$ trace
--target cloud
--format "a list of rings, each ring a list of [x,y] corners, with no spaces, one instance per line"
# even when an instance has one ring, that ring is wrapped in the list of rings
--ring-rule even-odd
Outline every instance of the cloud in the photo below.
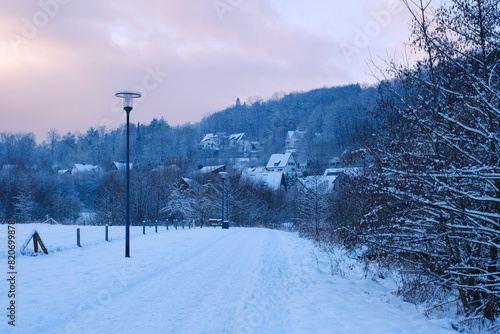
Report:
[[[0,111],[3,121],[0,131],[36,132],[38,142],[43,140],[47,131],[55,127],[61,132],[84,130],[92,126],[106,125],[116,127],[123,123],[123,115],[117,107],[114,91],[141,87],[145,93],[133,113],[132,121],[148,122],[154,117],[163,117],[171,124],[199,121],[205,114],[225,108],[239,97],[244,100],[249,96],[269,97],[276,91],[310,90],[319,87],[366,81],[364,61],[368,48],[356,47],[354,41],[357,31],[366,29],[366,25],[375,19],[369,14],[373,9],[383,8],[388,0],[377,0],[378,7],[365,0],[362,7],[322,0],[304,1],[219,0],[228,6],[224,12],[217,8],[214,0],[159,1],[109,1],[41,0],[37,2],[14,1],[4,5],[0,17],[0,70],[5,74],[0,77],[0,85],[4,91],[3,107]],[[378,35],[370,37],[370,49],[382,50],[391,43],[396,45],[408,36],[403,33],[394,34],[394,27],[407,23],[399,16],[393,15],[389,28],[383,27]],[[347,57],[342,45],[354,45],[354,53]],[[161,73],[159,81],[152,77],[151,71]]]

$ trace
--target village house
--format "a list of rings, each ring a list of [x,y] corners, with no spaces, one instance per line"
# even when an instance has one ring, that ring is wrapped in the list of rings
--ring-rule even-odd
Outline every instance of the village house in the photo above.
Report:
[[[292,153],[288,152],[289,153],[277,154],[272,154],[266,166],[266,171],[273,171],[289,173],[293,173],[298,171],[298,165]]]
[[[296,151],[299,147],[300,143],[303,139],[303,138],[306,133],[306,131],[302,131],[296,130],[294,131],[288,131],[287,134],[285,141],[285,147],[286,151],[292,152]]]
[[[226,134],[224,133],[207,133],[200,143],[200,146],[202,150],[208,150],[217,151],[224,148],[224,144],[226,140]]]
[[[199,170],[198,171],[199,174],[213,174],[215,175],[221,172],[225,171],[226,167],[225,165],[218,165],[214,166],[207,166],[203,167]]]
[[[210,133],[205,135],[205,136],[200,143],[200,149],[207,151],[216,152],[227,149],[236,151],[237,155],[241,157],[248,157],[254,148],[251,141],[248,138],[245,133],[238,133],[227,136],[226,133]]]
[[[253,167],[245,170],[242,173],[240,182],[246,182],[253,185],[262,185],[267,187],[274,191],[283,190],[287,190],[285,179],[285,175],[283,171],[269,171],[264,167]]]
[[[239,133],[237,134],[233,134],[228,137],[229,144],[229,148],[231,149],[235,149],[237,152],[239,156],[245,157],[249,155],[249,154],[252,150],[252,145],[250,141],[247,137],[245,133]]]
[[[82,174],[101,174],[102,170],[100,166],[83,163],[81,164],[74,164],[72,168],[69,170],[69,174],[73,175]]]
[[[112,168],[113,170],[124,171],[126,170],[126,162],[121,161],[119,162],[113,162],[112,164]],[[129,169],[131,170],[133,167],[133,163],[129,163]]]

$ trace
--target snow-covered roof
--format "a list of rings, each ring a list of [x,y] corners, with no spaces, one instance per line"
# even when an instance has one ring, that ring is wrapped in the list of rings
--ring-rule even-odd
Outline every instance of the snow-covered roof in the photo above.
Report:
[[[305,135],[306,131],[294,130],[296,131],[288,131],[287,133],[287,137],[288,139],[292,139],[294,137],[300,138]]]
[[[211,141],[212,139],[219,138],[224,138],[226,135],[226,133],[209,133],[205,135],[206,136],[202,139],[202,143],[204,141]]]
[[[117,170],[122,171],[120,170],[125,170],[126,168],[126,162],[113,162],[113,164]],[[133,167],[133,163],[129,163],[129,169],[132,169]]]
[[[98,165],[82,164],[76,164],[72,167],[71,172],[72,174],[77,173],[85,173],[94,172],[98,171],[99,166]]]
[[[224,165],[219,165],[215,166],[206,166],[200,169],[199,172],[202,173],[210,173],[220,169],[222,169],[226,166]]]
[[[322,175],[312,176],[297,179],[302,185],[305,189],[321,194],[325,194],[333,191],[335,181],[338,177],[338,173],[337,175],[331,176]]]
[[[243,137],[246,134],[244,133],[238,133],[236,134],[232,134],[229,136],[229,140],[236,142],[240,141]]]
[[[199,187],[199,183],[197,182],[193,179],[185,177],[182,178],[182,179],[189,187],[193,189],[197,189]]]
[[[337,176],[341,174],[353,175],[357,175],[362,172],[360,167],[344,167],[342,168],[330,168],[326,169],[323,175],[326,176]]]
[[[250,182],[253,184],[262,184],[274,190],[278,190],[281,188],[283,177],[284,179],[283,172],[267,171],[265,167],[255,167],[244,170],[241,176],[242,180]]]
[[[209,141],[217,136],[218,135],[211,133],[207,133],[209,134],[206,134],[204,138],[203,137],[202,142],[205,141]]]
[[[266,168],[270,169],[275,168],[285,168],[287,165],[292,155],[290,152],[286,152],[288,153],[278,154],[272,154],[266,166]]]

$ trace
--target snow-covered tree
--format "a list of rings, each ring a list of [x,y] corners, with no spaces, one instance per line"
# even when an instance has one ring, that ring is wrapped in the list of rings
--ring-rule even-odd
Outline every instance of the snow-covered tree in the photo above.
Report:
[[[18,195],[14,197],[15,202],[14,203],[15,210],[16,216],[19,222],[27,223],[31,221],[32,215],[35,205],[30,189],[21,189]]]
[[[185,220],[194,219],[196,218],[195,211],[196,202],[192,192],[188,189],[185,189],[181,183],[177,183],[172,186],[169,193],[167,202],[162,211],[167,214],[171,215],[174,219]]]
[[[457,289],[465,314],[471,316],[479,313],[492,320],[496,318],[500,305],[498,250],[500,237],[500,98],[498,69],[500,64],[499,36],[499,7],[497,1],[483,0],[455,0],[433,11],[430,1],[406,2],[413,17],[413,49],[424,54],[424,59],[411,68],[389,63],[389,77],[382,77],[383,103],[378,111],[380,131],[369,149],[373,154],[377,169],[372,178],[374,192],[373,209],[365,220],[370,225],[366,237],[382,252],[391,251],[434,278],[434,282]]]

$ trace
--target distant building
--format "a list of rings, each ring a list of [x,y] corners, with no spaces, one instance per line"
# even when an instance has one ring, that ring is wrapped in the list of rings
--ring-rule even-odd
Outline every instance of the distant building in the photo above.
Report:
[[[70,169],[70,173],[71,175],[84,174],[101,174],[102,172],[101,168],[97,165],[92,165],[83,163],[81,164],[74,164],[72,168]]]
[[[119,162],[113,162],[112,164],[112,168],[115,170],[121,171],[125,171],[126,169],[126,162],[122,162],[123,161]],[[131,170],[133,167],[133,163],[129,163],[129,169]]]
[[[189,189],[193,191],[199,191],[201,187],[200,184],[193,179],[184,177],[180,178],[177,184],[181,190],[187,190]]]
[[[218,150],[223,149],[226,138],[226,134],[224,133],[207,133],[200,143],[200,146],[202,150],[210,150],[214,151]]]
[[[346,167],[344,168],[332,168],[326,169],[323,175],[311,176],[306,177],[297,179],[297,186],[299,190],[306,191],[312,191],[321,194],[327,194],[340,189],[340,183],[343,177],[348,176],[357,175],[361,172],[361,168],[353,167]]]
[[[61,169],[63,170],[58,170],[58,174],[61,175],[69,175],[71,174],[71,170],[69,169]]]
[[[220,172],[225,171],[225,165],[219,165],[215,166],[206,166],[201,168],[198,172],[198,173],[205,174],[217,174]]]
[[[298,169],[298,165],[292,153],[288,152],[283,154],[273,154],[270,158],[266,166],[266,171],[272,171],[290,173],[296,172]]]
[[[341,162],[341,161],[339,157],[335,157],[331,159],[328,162],[329,167],[336,167],[340,166]]]
[[[207,151],[216,152],[227,149],[231,150],[235,150],[240,157],[247,157],[254,150],[254,146],[248,138],[245,133],[238,133],[227,136],[226,133],[207,133],[200,143],[200,148]]]
[[[284,171],[269,171],[264,167],[254,167],[244,170],[241,176],[241,182],[247,182],[253,185],[262,185],[276,191],[279,190],[287,190],[285,179]]]
[[[323,175],[308,176],[303,178],[298,178],[296,184],[298,191],[312,191],[319,194],[326,194],[330,193],[338,188],[337,181],[339,177],[339,173],[332,173],[326,170]]]
[[[303,139],[305,134],[306,134],[306,131],[302,131],[296,130],[294,131],[288,131],[287,134],[285,141],[285,145],[286,151],[290,151],[292,152],[298,149],[300,144]]]
[[[249,155],[249,154],[252,150],[252,144],[248,138],[247,137],[245,133],[239,133],[237,134],[233,134],[228,137],[229,147],[230,149],[234,149],[237,150],[239,156],[243,156],[245,157]]]

